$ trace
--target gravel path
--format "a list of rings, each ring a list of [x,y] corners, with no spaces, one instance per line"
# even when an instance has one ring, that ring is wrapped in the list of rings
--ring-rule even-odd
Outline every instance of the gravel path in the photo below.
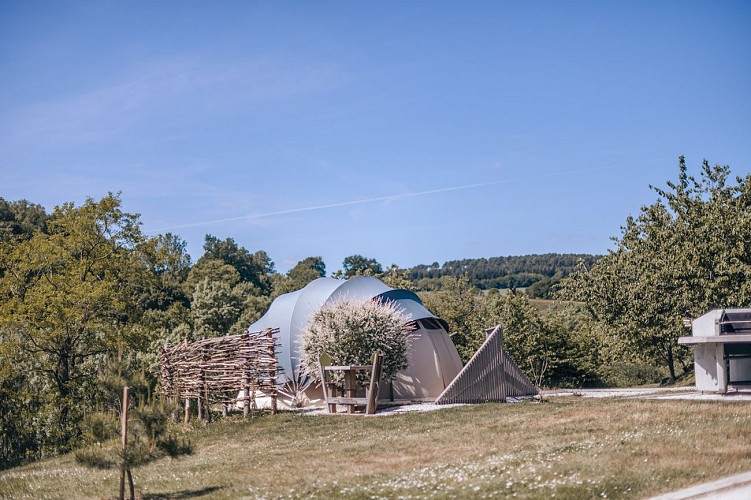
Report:
[[[615,397],[646,398],[647,399],[677,399],[700,400],[729,401],[751,401],[751,389],[743,389],[729,392],[725,394],[703,393],[692,387],[680,387],[676,388],[637,388],[615,389],[588,389],[566,390],[542,391],[546,397],[565,396],[578,396],[590,398]]]

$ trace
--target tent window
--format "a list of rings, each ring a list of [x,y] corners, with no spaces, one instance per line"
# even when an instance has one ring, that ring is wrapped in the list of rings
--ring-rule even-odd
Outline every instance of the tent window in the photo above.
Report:
[[[424,329],[435,330],[441,329],[443,328],[439,322],[436,319],[432,318],[425,318],[420,321]]]

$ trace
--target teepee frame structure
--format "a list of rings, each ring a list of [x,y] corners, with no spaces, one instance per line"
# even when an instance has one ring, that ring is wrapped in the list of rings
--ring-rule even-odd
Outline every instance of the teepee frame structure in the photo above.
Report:
[[[504,348],[501,324],[488,330],[489,334],[481,347],[436,400],[434,404],[503,402],[509,397],[530,396],[537,394],[537,390],[532,382],[519,368],[506,352]]]

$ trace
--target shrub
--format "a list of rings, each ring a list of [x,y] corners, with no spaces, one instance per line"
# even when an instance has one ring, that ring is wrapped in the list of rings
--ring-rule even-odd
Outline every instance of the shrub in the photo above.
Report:
[[[398,371],[407,367],[407,342],[409,333],[413,328],[412,324],[399,306],[392,301],[370,300],[359,300],[344,298],[325,305],[312,316],[302,335],[303,349],[303,366],[317,381],[320,377],[317,364],[320,355],[324,353],[330,357],[333,364],[342,365],[358,365],[369,364],[373,353],[380,350],[384,355],[384,378],[388,380],[393,379]]]

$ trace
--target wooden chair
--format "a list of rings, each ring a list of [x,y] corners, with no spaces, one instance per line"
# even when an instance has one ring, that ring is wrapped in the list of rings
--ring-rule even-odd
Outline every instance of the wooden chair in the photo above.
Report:
[[[330,356],[324,353],[319,356],[319,370],[324,400],[328,413],[336,413],[336,404],[328,401],[336,394],[336,384],[331,379],[329,370],[324,369],[331,364]]]

